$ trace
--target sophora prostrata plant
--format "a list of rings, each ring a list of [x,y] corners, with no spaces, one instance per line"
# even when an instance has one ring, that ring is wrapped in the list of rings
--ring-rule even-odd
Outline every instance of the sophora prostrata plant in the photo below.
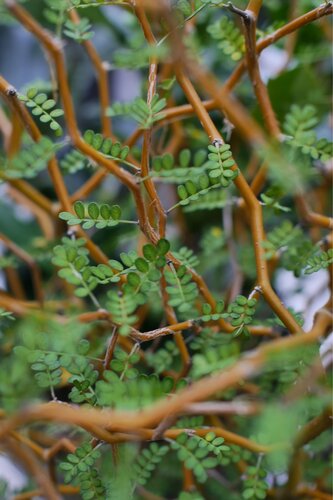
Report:
[[[331,403],[325,346],[319,346],[331,329],[328,291],[333,265],[329,190],[332,154],[329,107],[330,77],[330,26],[331,2],[311,0],[295,2],[269,1],[173,0],[169,2],[122,0],[0,0],[1,45],[0,80],[0,211],[0,457],[25,470],[26,483],[15,489],[0,478],[0,499],[45,498],[81,498],[85,500],[137,500],[155,498],[170,500],[297,498],[331,498],[332,490],[329,482]]]

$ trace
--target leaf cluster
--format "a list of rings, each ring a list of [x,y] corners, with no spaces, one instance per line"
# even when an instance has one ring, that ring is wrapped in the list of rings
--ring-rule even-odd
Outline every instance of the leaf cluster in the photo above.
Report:
[[[155,441],[146,448],[140,453],[133,465],[134,481],[139,484],[143,486],[146,484],[156,468],[163,458],[169,451],[169,447],[165,445],[159,446]]]
[[[45,93],[39,93],[36,88],[31,88],[27,91],[26,95],[20,94],[19,97],[24,103],[25,101],[26,106],[30,108],[33,115],[38,117],[41,122],[49,124],[49,127],[58,135],[62,135],[62,129],[56,118],[58,118],[64,114],[63,110],[55,107],[57,102],[53,99],[49,99]]]
[[[90,266],[89,265],[88,250],[84,248],[85,240],[81,239],[72,240],[66,237],[62,239],[62,245],[58,245],[54,247],[53,254],[52,263],[61,268],[58,272],[59,277],[64,279],[70,284],[80,287],[75,290],[75,295],[78,297],[92,296],[92,292],[98,283],[98,279],[94,275]],[[112,276],[112,271],[110,268],[110,275]]]
[[[4,168],[3,173],[7,178],[12,179],[26,178],[30,179],[35,177],[40,172],[46,168],[48,162],[52,157],[58,148],[48,137],[43,136],[35,143],[30,143],[13,157],[4,163]]]
[[[216,437],[213,432],[208,432],[204,439],[196,435],[189,435],[185,433],[180,434],[175,440],[170,442],[171,448],[176,451],[179,459],[188,469],[192,470],[197,480],[201,483],[205,482],[208,479],[207,470],[217,466],[221,457],[225,451],[229,450],[228,446],[224,445],[224,439]],[[210,455],[212,452],[213,456]]]
[[[267,474],[266,471],[261,468],[258,468],[254,466],[251,466],[246,469],[246,478],[243,484],[244,488],[242,495],[242,498],[247,499],[245,500],[256,499],[261,500],[267,497],[268,484],[265,480]]]
[[[207,154],[205,150],[201,149],[195,152],[192,159],[191,151],[188,149],[184,149],[180,151],[177,160],[172,153],[166,153],[154,157],[152,163],[152,176],[155,177],[164,182],[175,182],[173,183],[186,182],[190,177],[192,181],[199,175],[203,173],[205,164],[207,160]]]
[[[243,56],[245,52],[245,46],[244,39],[243,35],[240,30],[231,19],[223,15],[219,20],[214,23],[209,25],[207,30],[214,40],[218,40],[217,47],[222,49],[223,53],[229,57],[234,61],[240,60]]]
[[[154,368],[155,373],[160,374],[166,370],[170,369],[175,359],[179,354],[179,350],[173,341],[167,341],[163,346],[163,348],[159,348],[156,352],[147,352],[146,357],[148,362],[150,366]]]
[[[91,29],[91,25],[88,18],[81,18],[78,22],[74,22],[69,19],[67,19],[64,25],[65,29],[64,30],[64,34],[68,37],[74,40],[79,43],[89,40],[93,37],[94,33]]]
[[[165,116],[162,111],[166,105],[166,98],[159,98],[158,94],[155,94],[152,99],[150,105],[141,98],[136,98],[132,103],[123,103],[115,102],[107,111],[107,115],[112,117],[120,115],[128,115],[137,122],[142,129],[148,129]]]
[[[316,255],[308,259],[306,263],[305,274],[311,274],[320,270],[321,269],[326,269],[330,266],[329,265],[333,263],[333,249],[328,249],[327,251],[323,251]]]
[[[234,301],[230,304],[228,308],[228,315],[230,319],[231,325],[235,327],[235,329],[233,332],[233,337],[237,337],[242,334],[248,336],[250,335],[247,326],[253,322],[253,317],[255,313],[257,302],[256,298],[248,298],[239,294]]]
[[[121,160],[125,161],[128,155],[129,151],[129,146],[122,146],[119,141],[113,142],[112,138],[104,138],[102,134],[95,132],[89,129],[84,132],[83,137],[85,141],[95,149],[101,152],[106,156],[111,158],[115,160],[121,161]]]
[[[66,460],[60,464],[60,468],[64,473],[64,479],[66,483],[68,483],[75,479],[80,486],[80,490],[83,500],[102,500],[105,496],[105,489],[97,470],[93,466],[97,460],[101,457],[101,453],[97,447],[93,448],[89,442],[84,442],[74,452],[67,455]]]
[[[286,115],[284,125],[284,131],[288,134],[286,138],[287,143],[295,148],[299,148],[303,154],[308,155],[315,160],[328,161],[333,155],[333,143],[324,138],[318,140],[315,128],[319,122],[315,106],[309,105],[302,107],[295,105],[290,107],[290,112]]]
[[[73,206],[76,216],[69,212],[62,212],[59,214],[59,218],[66,221],[69,226],[73,225],[82,224],[83,229],[89,229],[95,226],[98,230],[107,227],[113,227],[119,224],[121,215],[121,208],[117,205],[103,204],[99,205],[95,202],[91,202],[86,204],[80,201],[75,202]]]
[[[156,374],[148,375],[140,374],[135,379],[123,380],[114,372],[108,370],[103,373],[103,380],[99,380],[96,384],[96,390],[98,405],[120,409],[140,409],[169,394],[174,389],[175,385],[174,380],[170,377],[159,378]],[[175,386],[179,389],[184,386],[185,382],[181,381]]]
[[[73,174],[85,168],[90,165],[90,164],[85,155],[84,155],[79,151],[75,149],[72,149],[61,159],[60,164],[61,167],[65,173]]]
[[[194,302],[198,296],[198,289],[196,283],[193,282],[191,274],[187,271],[186,266],[182,265],[176,269],[171,262],[168,267],[164,271],[164,276],[167,283],[166,290],[169,296],[169,305],[176,308],[181,314],[192,308]]]

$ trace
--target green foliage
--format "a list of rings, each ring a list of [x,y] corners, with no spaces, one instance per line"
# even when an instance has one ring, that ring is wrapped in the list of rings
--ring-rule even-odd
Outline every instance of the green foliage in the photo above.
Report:
[[[146,354],[147,360],[150,366],[154,368],[155,373],[160,374],[164,371],[171,368],[174,361],[175,357],[179,355],[179,351],[176,345],[173,341],[167,341],[163,346],[163,348],[159,348],[157,352],[149,352]]]
[[[57,102],[53,99],[49,99],[45,93],[38,93],[38,90],[35,88],[30,88],[26,95],[20,94],[19,97],[32,111],[31,111],[34,116],[37,116],[42,123],[48,123],[50,128],[58,135],[62,135],[62,129],[56,118],[58,118],[64,114],[63,110],[55,107]]]
[[[138,257],[135,253],[132,255],[121,254],[120,256],[124,264],[128,266],[127,273],[127,284],[123,289],[134,297],[138,304],[144,303],[145,299],[148,294],[157,290],[157,284],[162,276],[161,269],[167,264],[166,255],[170,248],[170,243],[165,239],[160,239],[155,246],[151,244],[147,244],[142,247],[143,257]]]
[[[284,131],[288,134],[286,139],[288,144],[295,148],[299,148],[303,154],[310,155],[312,159],[324,161],[329,160],[333,155],[333,143],[324,138],[319,140],[314,129],[319,123],[316,110],[314,106],[308,105],[302,108],[294,104],[286,116],[284,126]]]
[[[181,263],[183,265],[190,268],[194,268],[198,266],[199,264],[199,260],[197,256],[195,255],[194,251],[184,246],[177,251],[174,251],[173,254]]]
[[[105,489],[97,470],[93,466],[97,460],[101,457],[101,453],[97,447],[93,448],[91,444],[87,442],[85,442],[75,450],[75,453],[68,454],[65,462],[60,463],[60,468],[65,474],[64,479],[66,483],[76,480],[80,487],[80,493],[82,496],[83,500],[102,500],[105,496]]]
[[[88,251],[84,246],[84,239],[76,239],[62,238],[62,244],[55,247],[53,253],[52,263],[61,268],[57,274],[69,283],[78,287],[75,291],[75,295],[82,298],[89,296],[98,309],[100,305],[92,292],[100,284],[105,285],[119,282],[122,276],[127,276],[127,281],[123,286],[123,290],[118,293],[111,290],[107,296],[108,300],[107,306],[114,319],[115,324],[121,326],[121,321],[126,321],[121,330],[121,334],[128,334],[131,326],[136,322],[134,313],[137,307],[145,302],[147,295],[157,291],[156,284],[162,276],[160,269],[166,265],[166,255],[170,247],[170,243],[164,239],[159,240],[156,245],[148,244],[143,246],[143,257],[138,257],[137,252],[120,253],[120,261],[111,258],[108,264],[90,265]]]
[[[196,344],[196,348],[202,351],[193,355],[193,366],[191,370],[191,374],[195,380],[204,376],[226,369],[238,359],[239,355],[239,347],[237,343],[233,342],[229,335],[223,339],[222,345],[207,344],[205,337],[200,345]]]
[[[204,417],[202,416],[185,416],[177,420],[175,427],[177,428],[184,429],[193,429],[201,427],[205,426],[204,425]]]
[[[301,106],[293,104],[286,115],[283,127],[285,134],[284,139],[284,143],[277,147],[271,147],[266,153],[266,161],[268,162],[270,175],[276,185],[280,187],[284,193],[290,192],[294,193],[298,193],[313,181],[314,176],[318,173],[314,167],[316,165],[315,161],[327,162],[333,155],[333,143],[324,138],[318,139],[315,129],[319,123],[316,108],[312,105]]]
[[[13,317],[12,312],[4,310],[3,308],[0,308],[0,317],[2,321],[4,319],[15,320],[14,315]]]
[[[16,20],[15,19],[9,12],[6,6],[4,5],[3,4],[3,0],[1,0],[0,7],[0,25],[4,26],[8,25],[9,26],[15,24]]]
[[[102,482],[97,469],[92,469],[87,472],[82,472],[79,477],[80,485],[80,493],[82,496],[82,500],[105,500],[105,488]]]
[[[125,378],[129,379],[136,378],[138,374],[138,370],[132,366],[140,361],[140,355],[136,352],[131,351],[130,353],[127,353],[123,350],[117,347],[115,350],[113,358],[110,364],[110,368],[114,371],[121,374],[121,378]]]
[[[152,170],[151,175],[165,182],[175,182],[173,183],[186,182],[190,177],[192,181],[195,180],[197,176],[203,173],[207,159],[207,154],[205,150],[201,149],[197,151],[192,157],[190,149],[184,149],[179,153],[177,161],[171,153],[165,153],[162,155],[154,157],[152,163]]]
[[[86,157],[82,153],[74,149],[67,153],[60,162],[61,167],[65,173],[73,174],[85,168],[90,165],[90,164]]]
[[[68,103],[59,59],[48,80],[32,80],[22,61],[21,72],[29,83],[20,88],[24,100],[41,130],[41,139],[35,144],[16,119],[14,88],[6,88],[1,112],[0,179],[6,183],[1,202],[0,235],[4,242],[0,265],[1,276],[0,309],[0,400],[3,428],[21,422],[20,434],[33,430],[30,439],[45,433],[45,446],[67,437],[76,451],[68,456],[58,449],[52,474],[56,488],[64,482],[72,485],[83,500],[138,500],[145,497],[186,500],[285,497],[295,436],[330,406],[329,375],[317,369],[319,343],[305,341],[300,348],[279,349],[279,339],[292,333],[274,314],[279,297],[256,301],[251,298],[260,294],[259,265],[261,210],[267,237],[261,252],[272,262],[261,262],[264,274],[268,264],[270,283],[279,295],[279,270],[291,270],[297,278],[333,265],[333,251],[328,249],[328,229],[308,220],[296,209],[299,197],[308,198],[309,210],[322,213],[330,206],[326,196],[332,147],[329,138],[328,94],[330,45],[326,36],[328,17],[301,26],[290,64],[281,69],[277,76],[266,74],[264,60],[260,67],[274,111],[284,133],[259,145],[237,120],[237,100],[243,103],[245,114],[258,121],[265,137],[269,131],[250,79],[231,89],[245,67],[235,65],[246,57],[241,17],[228,15],[226,0],[169,0],[169,11],[157,8],[161,2],[129,2],[125,0],[18,0],[27,6],[24,24],[30,16],[48,33],[66,60],[65,76],[75,109],[77,134],[64,116],[68,137],[54,142],[51,131],[61,134],[62,112],[54,101]],[[328,429],[303,447],[300,468],[301,485],[295,485],[295,496],[316,486],[325,495],[332,493],[329,481],[330,438]],[[315,0],[300,0],[292,14],[286,1],[263,2],[255,37],[260,39],[313,8],[326,9]],[[184,71],[214,123],[233,147],[210,135],[198,107],[176,77]],[[214,105],[213,80],[234,92],[235,115]],[[220,419],[225,430],[244,438],[242,447],[224,443],[213,417],[215,405],[227,414]],[[96,414],[113,415],[119,424],[99,427],[115,436],[115,445],[99,439]],[[2,51],[4,67],[21,62],[18,43]],[[134,100],[125,84],[128,72],[117,75],[118,67],[129,68],[140,88]],[[236,378],[238,363],[254,358],[253,373]],[[0,496],[31,494],[37,485],[31,477],[23,492],[0,491]],[[270,449],[265,455],[246,450],[246,439]],[[66,406],[78,416],[77,424],[62,421],[61,413]],[[40,50],[29,50],[28,70],[39,64]],[[152,182],[166,214],[161,214],[146,181]],[[268,335],[248,335],[252,324],[261,329],[272,328]],[[112,134],[101,123],[101,114],[111,116]],[[0,1],[0,17],[13,9],[10,2]],[[80,416],[91,412],[91,426],[80,426]],[[40,422],[37,408],[49,408],[50,416]],[[99,64],[89,41],[94,31]],[[302,315],[288,308],[297,324],[302,325]],[[146,177],[142,173],[143,154],[150,165]],[[71,202],[66,213],[62,207],[67,190]],[[105,161],[114,166],[114,176],[103,170]],[[284,48],[285,40],[274,37],[277,51]],[[72,8],[79,9],[82,19],[75,23]],[[253,192],[253,203],[243,205],[250,195],[246,181]],[[156,40],[146,41],[149,25]],[[237,8],[247,9],[247,0],[238,1]],[[56,161],[62,169],[64,185],[58,175]],[[89,232],[89,239],[81,237],[81,227]],[[108,89],[112,106],[105,110]],[[309,311],[314,309],[315,296],[309,300]],[[112,103],[118,97],[133,102]],[[177,411],[168,413],[176,399]],[[145,99],[155,93],[150,106]]]
[[[211,327],[204,325],[204,327],[200,329],[200,335],[196,335],[192,340],[191,338],[190,346],[191,350],[196,351],[204,352],[211,348],[213,350],[218,348],[222,345],[229,344],[230,342],[230,335],[221,333],[218,335],[216,335],[216,331]]]
[[[187,492],[183,491],[183,493],[182,491],[178,497],[178,500],[204,500],[204,497],[198,492],[197,491],[193,492]]]
[[[8,482],[3,479],[1,479],[0,482],[0,494],[2,498],[7,498],[8,496]]]
[[[89,442],[85,442],[75,450],[75,453],[68,454],[66,458],[66,462],[61,462],[60,467],[65,473],[65,482],[68,483],[78,476],[81,472],[85,472],[91,468],[94,464],[101,456],[100,450],[93,448]]]
[[[17,268],[19,264],[19,262],[17,258],[15,256],[11,255],[7,255],[0,257],[0,269],[13,268]]]
[[[238,170],[233,169],[235,162],[232,157],[232,153],[230,150],[230,145],[226,144],[221,144],[216,141],[213,145],[209,145],[207,149],[211,152],[208,155],[209,162],[208,166],[209,172],[209,177],[212,179],[219,179],[220,184],[224,187],[228,187],[231,181],[235,179],[238,174]]]
[[[227,188],[233,180],[238,176],[238,169],[232,169],[235,164],[228,144],[221,144],[215,140],[214,145],[208,145],[208,161],[202,164],[204,157],[201,151],[198,152],[200,165],[198,160],[198,167],[190,167],[191,176],[187,175],[187,179],[184,184],[179,185],[177,189],[180,200],[177,204],[170,208],[169,211],[180,205],[185,206],[195,203],[193,208],[188,207],[188,211],[190,211],[207,208],[211,209],[225,206],[226,202],[226,198],[220,191],[214,196],[210,191],[219,187]],[[172,169],[173,162],[173,158],[166,153],[160,161],[161,169],[164,164],[164,171],[169,170],[165,168],[166,161],[170,166],[169,172],[172,172],[172,176],[177,175],[178,168]],[[189,156],[184,149],[184,156],[187,162],[189,162]],[[179,173],[180,178],[184,175],[181,171]]]
[[[106,370],[103,374],[103,380],[99,380],[96,384],[96,393],[99,406],[105,406],[120,409],[141,409],[159,399],[164,397],[174,389],[174,382],[172,378],[166,377],[161,379],[156,375],[146,375],[140,374],[136,379],[130,379],[125,381],[113,372]],[[184,383],[180,381],[177,385],[178,388],[183,387]]]
[[[286,392],[304,372],[306,368],[310,366],[314,359],[316,352],[310,345],[306,348],[302,348],[298,350],[294,349],[288,352],[284,352],[271,357],[265,368],[265,372],[261,377],[260,384],[263,394],[270,400],[273,394],[285,394]]]
[[[178,459],[183,462],[188,469],[192,470],[197,480],[201,483],[205,482],[208,479],[207,470],[217,466],[225,450],[226,452],[230,448],[224,444],[224,438],[216,438],[213,432],[206,433],[205,439],[195,435],[189,435],[185,433],[180,434],[175,440],[170,442],[171,448],[177,452]],[[213,456],[210,455],[211,452]]]
[[[147,67],[151,58],[157,59],[159,61],[163,61],[168,55],[169,51],[166,46],[152,45],[147,45],[146,41],[140,37],[135,37],[129,40],[130,48],[126,50],[122,48],[114,52],[113,60],[116,67],[124,67],[134,69]]]
[[[287,246],[293,244],[302,234],[302,230],[298,227],[294,227],[289,220],[285,220],[281,225],[275,228],[267,234],[267,241],[262,242],[262,246],[266,249],[265,255],[267,259],[274,257],[276,252],[280,249]]]
[[[297,324],[301,326],[304,324],[304,320],[302,314],[295,312],[296,311],[292,308],[288,307],[287,309],[294,318],[296,320]],[[276,316],[275,317],[273,321],[273,324],[276,324],[280,326],[280,327],[284,327],[284,325],[282,321]]]
[[[263,205],[268,207],[274,209],[275,213],[278,213],[279,211],[284,212],[290,212],[291,208],[284,206],[280,204],[280,200],[283,195],[283,191],[277,186],[271,186],[265,193],[261,193],[260,197]]]
[[[137,308],[137,300],[133,296],[128,293],[123,293],[119,292],[109,291],[107,294],[108,299],[107,306],[108,311],[112,314],[112,322],[119,326],[119,333],[122,335],[127,335],[131,332],[131,327],[135,324],[138,318],[134,313]]]
[[[92,270],[89,265],[88,250],[84,248],[85,240],[83,239],[72,240],[66,237],[62,239],[62,245],[55,246],[53,251],[54,257],[51,259],[53,264],[61,268],[58,272],[59,277],[63,278],[69,283],[79,287],[75,291],[75,296],[82,297],[90,296],[95,303],[95,301],[92,292],[98,283],[98,279],[93,275]],[[110,268],[110,273],[112,276],[112,272]]]
[[[35,372],[35,378],[37,382],[40,387],[53,387],[59,384],[61,380],[62,370],[61,372],[60,363],[57,354],[53,353],[37,353],[34,357],[30,357],[30,361],[35,360],[31,365],[31,369]]]
[[[139,484],[144,486],[148,481],[151,476],[158,465],[169,450],[169,447],[164,445],[159,447],[158,444],[154,442],[148,447],[143,450],[139,455],[133,465],[134,478],[135,482]]]
[[[235,300],[235,301],[230,304],[228,308],[228,315],[230,319],[231,325],[235,327],[235,329],[232,333],[233,337],[237,337],[242,334],[246,336],[250,336],[247,326],[253,322],[253,318],[255,311],[257,300],[253,298],[248,298],[241,295],[238,295]]]
[[[309,259],[310,259],[317,250],[316,246],[314,245],[308,237],[303,234],[301,234],[299,238],[295,239],[293,242],[283,249],[281,260],[281,266],[288,270],[293,271],[295,276],[298,277],[300,276]]]
[[[123,146],[123,148],[119,142],[113,142],[111,138],[105,138],[99,133],[95,133],[91,130],[86,130],[83,136],[84,140],[95,149],[99,151],[106,156],[116,161],[120,161],[125,162],[129,152],[129,146]]]
[[[257,500],[265,499],[267,496],[268,485],[265,479],[267,474],[264,469],[253,466],[251,466],[246,469],[246,478],[243,483],[244,489],[242,494],[242,498],[247,499],[259,499]]]
[[[50,388],[52,393],[54,388],[62,382],[63,368],[71,373],[78,376],[85,373],[86,377],[92,373],[96,378],[96,372],[93,371],[86,357],[89,347],[89,342],[81,338],[86,328],[73,322],[61,328],[51,324],[48,327],[48,333],[40,332],[36,335],[32,329],[29,334],[23,335],[19,345],[14,347],[14,352],[18,359],[24,359],[34,373],[34,377],[39,387],[44,388]],[[68,338],[69,331],[71,336],[70,341]]]
[[[179,12],[177,12],[177,13],[183,21],[185,20],[194,14],[197,9],[202,8],[202,0],[195,0],[192,2],[189,0],[177,0],[176,7]]]
[[[178,309],[181,314],[191,309],[194,302],[198,296],[198,292],[197,285],[192,280],[191,274],[186,271],[186,266],[182,265],[176,269],[171,262],[168,268],[164,270],[164,276],[168,285],[166,286],[166,290],[169,296],[169,305]]]
[[[221,265],[223,264],[223,260],[226,256],[225,245],[225,237],[223,232],[220,227],[216,226],[212,226],[205,231],[202,236],[200,244],[201,250],[201,254],[200,259],[202,268],[206,271],[207,269],[210,270],[218,268],[221,269]]]
[[[207,303],[203,304],[202,309],[203,314],[200,319],[205,322],[213,321],[217,321],[222,318],[227,316],[227,314],[222,314],[224,309],[224,301],[218,301],[215,307],[215,311],[213,311],[213,309],[211,305]]]
[[[222,49],[223,53],[229,57],[234,61],[238,61],[244,56],[245,50],[244,38],[241,32],[234,22],[227,17],[223,15],[219,20],[212,24],[208,27],[208,31],[214,40],[218,40],[217,48]]]
[[[249,462],[253,460],[253,453],[248,450],[237,445],[231,444],[229,446],[229,450],[224,452],[221,462],[222,465],[236,464],[240,461],[242,460],[246,462]]]
[[[36,142],[29,141],[25,147],[12,158],[8,159],[4,164],[3,174],[8,178],[12,179],[27,178],[34,178],[40,172],[46,168],[48,162],[52,157],[58,148],[49,138],[43,136]]]
[[[293,226],[289,220],[285,220],[281,225],[273,229],[267,236],[267,241],[264,241],[262,244],[265,249],[265,256],[269,259],[275,256],[277,252],[280,258],[281,267],[294,272],[296,277],[300,276],[303,270],[307,265],[309,259],[312,259],[314,254],[318,252],[318,249],[298,226]]]
[[[148,129],[165,116],[162,111],[166,105],[166,99],[162,98],[159,98],[158,94],[155,94],[152,99],[149,106],[143,99],[138,97],[132,103],[114,103],[107,111],[108,116],[128,115],[136,121],[142,129]]]
[[[202,210],[214,210],[224,208],[228,203],[227,192],[223,189],[212,189],[214,190],[209,190],[205,193],[201,192],[199,197],[195,199],[192,198],[192,202],[184,206],[184,212],[192,212]],[[211,187],[215,188],[215,187],[219,188],[219,185],[214,185]]]
[[[69,397],[72,402],[77,404],[85,402],[93,406],[96,402],[96,397],[94,389],[94,386],[98,378],[99,374],[97,370],[95,370],[93,365],[88,363],[84,360],[80,365],[79,369],[74,371],[78,372],[71,376],[68,380],[69,383],[73,385],[73,386],[69,394]],[[78,350],[80,354],[83,354],[82,349],[84,346],[84,341],[81,341],[81,351],[80,349],[80,345]]]
[[[98,205],[97,203],[93,202],[86,204],[80,201],[76,201],[74,204],[75,215],[69,212],[62,212],[59,214],[59,218],[66,221],[68,225],[73,225],[82,224],[83,229],[89,229],[95,226],[98,229],[117,226],[121,222],[130,222],[128,221],[120,221],[121,213],[121,208],[117,205],[112,206],[107,204]]]
[[[61,36],[63,25],[67,17],[67,9],[69,4],[67,0],[43,0],[47,7],[43,11],[43,15],[48,22],[55,25],[56,31],[57,36]]]
[[[314,182],[318,173],[313,167],[310,157],[302,155],[298,149],[292,147],[286,143],[271,146],[267,149],[262,151],[263,160],[268,164],[268,173],[269,178],[275,186],[285,194],[296,194],[305,189]]]
[[[320,270],[321,269],[325,269],[329,267],[329,265],[333,263],[333,249],[330,249],[326,251],[323,251],[313,257],[309,258],[306,262],[307,266],[305,270],[305,274],[311,274]]]
[[[200,197],[207,194],[211,190],[220,187],[219,180],[215,178],[211,178],[206,174],[204,173],[199,176],[197,183],[191,180],[186,181],[185,183],[178,186],[177,190],[180,201],[175,205],[168,210],[169,212],[176,207],[180,205],[180,206],[189,205],[191,202],[199,200]]]
[[[205,439],[206,443],[202,441],[200,447],[207,447],[207,449],[221,459],[224,453],[229,451],[230,449],[228,445],[227,447],[224,443],[224,438],[220,437],[216,437],[215,433],[211,431],[206,434]]]
[[[74,22],[68,19],[63,26],[65,26],[64,33],[66,36],[74,40],[79,43],[81,43],[92,38],[94,34],[91,30],[91,25],[88,18],[81,18],[78,22]]]

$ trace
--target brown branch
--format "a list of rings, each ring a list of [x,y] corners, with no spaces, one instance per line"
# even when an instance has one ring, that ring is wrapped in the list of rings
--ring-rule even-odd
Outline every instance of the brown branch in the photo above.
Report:
[[[292,334],[302,331],[293,317],[280,301],[271,287],[267,264],[262,243],[265,239],[261,206],[245,179],[240,170],[234,182],[241,194],[249,211],[250,222],[256,260],[256,264],[258,284],[261,287],[263,295],[270,306]],[[189,80],[182,72],[178,71],[177,76],[178,81],[188,99],[191,103],[208,136],[212,142],[216,140],[224,142],[222,137],[216,128],[208,113],[202,105],[200,98]],[[210,77],[208,81],[200,71],[200,83],[206,86],[211,93],[218,94],[218,88],[216,83]],[[238,168],[235,164],[234,168]]]
[[[120,180],[132,193],[135,201],[141,229],[152,238],[156,237],[147,220],[145,208],[141,195],[139,186],[133,176],[125,170],[121,168],[113,161],[105,157],[99,152],[83,141],[77,126],[72,98],[68,84],[67,77],[62,49],[58,41],[45,31],[37,21],[21,6],[10,0],[7,5],[12,14],[20,21],[22,25],[38,39],[53,61],[59,85],[59,89],[69,133],[75,147],[87,156],[91,158],[98,164],[103,166]],[[72,211],[70,207],[67,211]]]
[[[19,460],[27,471],[34,477],[41,490],[47,499],[52,500],[61,500],[61,498],[52,482],[44,470],[31,452],[23,445],[18,443],[13,439],[9,439],[7,438],[5,442],[6,447],[15,455],[15,459]]]
[[[99,90],[100,110],[102,129],[102,133],[107,137],[112,137],[112,134],[110,118],[106,116],[106,110],[109,105],[109,93],[108,70],[108,63],[102,61],[91,40],[85,40],[81,43],[85,49],[92,64],[95,69],[97,78],[96,78]],[[80,22],[80,17],[75,9],[71,9],[69,12],[69,16],[76,25]]]
[[[42,136],[37,126],[24,105],[20,102],[15,88],[13,87],[0,76],[0,91],[7,99],[12,108],[19,116],[24,127],[26,127],[32,139],[36,142],[40,140]],[[70,211],[71,207],[66,187],[55,157],[52,157],[48,163],[48,168],[50,176],[53,182],[53,185],[63,209]]]
[[[261,346],[255,350],[247,353],[230,367],[222,372],[209,377],[205,377],[194,383],[189,387],[181,391],[171,398],[157,403],[142,411],[136,412],[113,411],[78,408],[62,403],[53,402],[37,405],[11,416],[10,420],[4,420],[0,428],[0,439],[4,438],[9,432],[29,422],[47,420],[65,422],[80,425],[92,425],[122,429],[127,432],[156,424],[167,415],[178,414],[190,404],[202,401],[219,391],[223,391],[233,386],[243,379],[248,379],[261,371],[265,363],[270,360],[272,355],[316,342],[319,337],[323,336],[332,323],[332,317],[322,308],[317,314],[314,326],[311,331],[305,335],[297,335],[275,340]]]
[[[256,51],[259,54],[266,48],[273,44],[282,38],[298,30],[304,26],[326,16],[333,14],[333,6],[330,4],[325,4],[318,7],[295,19],[286,24],[261,40],[258,41],[256,45]],[[187,104],[167,109],[165,112],[165,118],[160,123],[160,125],[175,118],[185,117],[194,114],[194,109],[191,104]],[[244,60],[242,60],[221,88],[221,92],[230,92],[234,86],[238,83],[240,79],[246,70],[246,64]],[[209,111],[217,108],[217,103],[214,98],[208,101],[203,101],[203,106]]]
[[[117,329],[118,328],[114,327],[110,338],[108,341],[108,345],[106,351],[103,364],[104,369],[107,370],[109,369],[110,365],[117,342],[118,338],[118,334]]]
[[[43,490],[39,489],[35,489],[37,490],[33,490],[19,494],[14,496],[12,500],[27,500],[32,499],[36,497],[40,497],[43,493]],[[79,492],[79,487],[70,485],[59,484],[58,486],[57,484],[57,491],[65,495],[77,495]]]
[[[306,444],[314,439],[327,429],[332,427],[332,408],[326,408],[322,413],[303,426],[296,436],[294,443],[294,451],[290,462],[288,476],[288,481],[284,491],[286,495],[291,495],[295,492],[300,481],[300,470],[299,465],[301,453],[301,448]]]
[[[242,21],[244,29],[246,52],[246,58],[247,68],[260,109],[269,132],[273,137],[278,138],[280,137],[280,129],[271,103],[266,85],[263,83],[260,72],[256,48],[256,24],[258,15],[261,7],[262,1],[255,2],[251,0],[248,5],[246,11],[243,12]]]
[[[152,136],[152,126],[148,129],[145,129],[143,133],[143,140],[141,166],[141,177],[144,179],[143,182],[152,203],[158,215],[159,221],[159,235],[161,239],[165,236],[166,222],[166,214],[156,190],[153,180],[149,177],[150,151]],[[136,5],[133,2],[133,9],[140,23],[146,39],[150,46],[155,46],[156,42],[143,8],[142,5]],[[149,107],[156,92],[157,76],[158,67],[156,58],[151,58],[149,68],[147,98],[147,104]]]

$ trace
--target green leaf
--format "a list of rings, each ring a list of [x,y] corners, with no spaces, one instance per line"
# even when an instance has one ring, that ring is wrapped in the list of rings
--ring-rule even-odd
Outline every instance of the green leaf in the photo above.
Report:
[[[85,208],[84,204],[80,201],[76,201],[74,204],[74,208],[75,212],[80,219],[83,219],[85,216]]]
[[[157,255],[157,250],[154,246],[150,244],[147,244],[143,246],[143,254],[145,258],[149,261],[153,262],[156,259]]]
[[[170,244],[168,240],[164,239],[160,239],[157,243],[156,247],[159,255],[165,255],[169,252],[170,248]]]
[[[121,216],[121,208],[117,205],[113,205],[110,210],[111,214],[111,217],[115,220],[119,220]]]
[[[140,257],[135,260],[135,266],[140,272],[147,273],[149,270],[149,263],[144,259]]]

